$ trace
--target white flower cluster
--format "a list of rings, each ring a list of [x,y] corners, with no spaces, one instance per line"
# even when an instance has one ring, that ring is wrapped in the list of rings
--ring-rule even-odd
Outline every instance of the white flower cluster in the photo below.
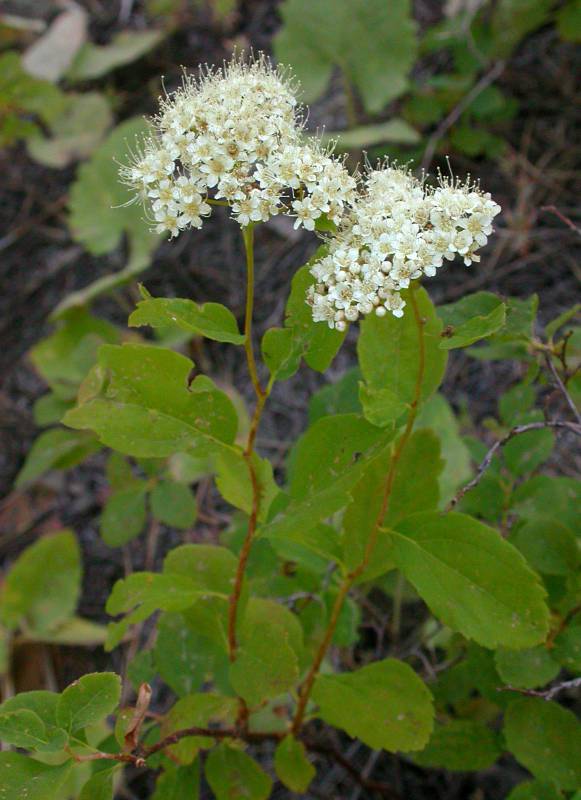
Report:
[[[349,212],[344,216],[337,233],[329,241],[328,254],[310,268],[317,282],[309,290],[307,301],[312,307],[314,321],[326,321],[330,327],[345,330],[348,323],[372,312],[382,317],[389,311],[396,317],[402,317],[405,302],[399,291],[409,287],[411,281],[424,275],[433,276],[446,260],[452,260],[459,254],[467,265],[480,259],[474,252],[486,243],[492,229],[492,220],[500,212],[500,206],[475,186],[441,179],[438,187],[430,188],[403,169],[384,164],[379,168],[368,172],[361,191]]]
[[[316,144],[303,142],[303,124],[291,84],[281,71],[274,69],[266,58],[261,57],[251,62],[234,61],[218,71],[207,71],[196,78],[187,76],[182,87],[162,102],[160,115],[154,120],[155,135],[148,140],[132,164],[121,169],[122,179],[136,191],[138,198],[150,202],[157,230],[175,236],[186,227],[200,228],[212,205],[228,205],[241,226],[263,221],[282,212],[296,217],[295,226],[313,230],[316,219],[324,213],[335,223],[339,222],[346,206],[353,198],[356,182],[340,161]]]

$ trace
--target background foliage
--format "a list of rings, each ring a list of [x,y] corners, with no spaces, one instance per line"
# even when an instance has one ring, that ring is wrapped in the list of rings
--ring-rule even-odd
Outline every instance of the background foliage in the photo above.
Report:
[[[546,420],[576,424],[571,403],[581,403],[579,307],[570,307],[578,287],[572,100],[581,11],[578,0],[500,0],[494,3],[322,2],[149,1],[142,3],[13,6],[0,19],[0,135],[4,172],[3,278],[9,300],[4,316],[5,498],[0,511],[5,569],[0,599],[1,739],[11,748],[0,755],[0,799],[131,798],[316,796],[576,799],[581,786],[578,676],[581,666],[578,448],[574,430],[545,426]],[[427,356],[418,415],[397,469],[389,508],[369,561],[364,559],[383,478],[393,458],[395,431],[414,399],[418,352],[415,319],[370,318],[346,339],[311,321],[303,299],[315,240],[275,224],[258,233],[258,326],[264,363],[277,382],[253,463],[262,489],[258,536],[248,564],[237,662],[229,665],[224,611],[253,500],[240,449],[249,432],[252,394],[242,357],[243,255],[235,227],[218,217],[200,233],[168,246],[152,234],[117,179],[117,165],[154,106],[162,73],[169,89],[180,81],[179,66],[215,61],[248,46],[269,50],[295,71],[312,106],[309,126],[343,134],[338,145],[353,160],[387,154],[433,169],[450,153],[457,173],[476,173],[505,209],[497,239],[477,268],[456,267],[418,296]],[[329,656],[312,692],[317,714],[304,739],[282,738],[289,700],[316,651],[346,577],[362,564],[339,615]],[[139,736],[147,747],[183,728],[234,725],[237,695],[253,708],[253,730],[270,733],[244,749],[234,740],[191,735],[148,757],[149,773],[133,757]],[[96,752],[126,754],[127,763],[69,759],[65,747],[82,756]],[[460,498],[461,488],[476,476],[479,484]]]

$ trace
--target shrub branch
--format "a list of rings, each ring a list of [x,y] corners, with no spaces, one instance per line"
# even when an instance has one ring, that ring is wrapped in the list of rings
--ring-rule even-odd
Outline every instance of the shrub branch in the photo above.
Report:
[[[390,462],[390,466],[385,481],[381,506],[365,548],[363,559],[343,580],[336,598],[325,634],[305,679],[299,690],[299,698],[291,731],[296,735],[300,731],[304,718],[308,702],[322,663],[329,648],[346,598],[355,582],[364,572],[368,565],[376,544],[380,529],[388,509],[397,467],[403,451],[411,435],[420,399],[425,370],[425,360],[424,321],[420,315],[414,289],[411,293],[411,303],[418,332],[418,370],[413,398],[404,432],[400,438]]]
[[[490,465],[494,457],[501,449],[505,445],[515,437],[533,430],[547,429],[565,429],[571,431],[581,437],[581,425],[572,422],[558,421],[542,421],[521,425],[515,426],[503,437],[496,442],[491,447],[478,467],[475,475],[470,481],[458,490],[455,496],[451,499],[446,508],[447,512],[453,510],[466,493],[473,489],[479,484]]]

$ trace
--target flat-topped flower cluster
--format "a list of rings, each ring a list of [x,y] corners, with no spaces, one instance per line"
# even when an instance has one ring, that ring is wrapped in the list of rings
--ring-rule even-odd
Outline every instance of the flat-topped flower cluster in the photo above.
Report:
[[[312,231],[323,214],[338,227],[336,233],[327,237],[327,254],[310,267],[317,283],[308,290],[307,301],[312,307],[313,318],[341,330],[364,314],[402,316],[405,303],[400,293],[416,278],[435,275],[444,262],[461,255],[467,265],[480,259],[475,252],[485,244],[500,207],[475,185],[442,179],[434,189],[404,169],[386,163],[365,172],[360,182],[348,172],[343,161],[304,134],[304,121],[291,79],[262,56],[248,62],[236,60],[216,71],[209,69],[195,77],[185,77],[182,87],[164,99],[152,133],[132,163],[121,170],[122,177],[151,210],[157,232],[176,236],[184,228],[200,228],[214,205],[229,205],[233,217],[243,228],[282,213],[295,217],[295,225]]]
[[[379,168],[368,171],[359,194],[340,224],[337,233],[329,239],[327,255],[312,265],[311,272],[318,282],[309,289],[308,300],[312,307],[314,321],[326,321],[331,326],[343,331],[348,323],[373,312],[383,317],[388,311],[398,317],[402,316],[405,303],[399,291],[409,287],[411,281],[424,276],[434,276],[445,260],[452,260],[459,255],[467,266],[480,259],[475,250],[485,245],[492,230],[492,220],[500,212],[500,206],[475,186],[441,179],[439,187],[433,188],[418,180],[406,169],[393,167],[386,163]]]
[[[352,200],[356,184],[341,160],[335,158],[317,143],[303,140],[304,124],[291,82],[264,57],[250,62],[234,61],[219,70],[186,77],[181,88],[162,101],[160,114],[154,121],[154,132],[132,164],[122,168],[122,177],[136,192],[138,198],[150,202],[157,231],[175,236],[187,227],[200,228],[217,200],[227,204],[240,225],[266,221],[276,214],[285,213],[296,217],[295,225],[313,231],[316,219],[324,213],[333,221],[340,222],[346,204]]]

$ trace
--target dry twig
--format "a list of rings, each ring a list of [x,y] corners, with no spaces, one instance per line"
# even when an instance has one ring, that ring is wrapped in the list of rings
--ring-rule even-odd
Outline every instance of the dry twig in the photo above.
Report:
[[[446,511],[453,510],[466,493],[473,489],[479,484],[497,452],[512,439],[517,436],[534,430],[538,430],[548,428],[569,430],[581,437],[581,424],[564,421],[544,421],[526,424],[513,427],[506,435],[499,440],[491,447],[478,467],[475,476],[457,492],[447,505]]]

